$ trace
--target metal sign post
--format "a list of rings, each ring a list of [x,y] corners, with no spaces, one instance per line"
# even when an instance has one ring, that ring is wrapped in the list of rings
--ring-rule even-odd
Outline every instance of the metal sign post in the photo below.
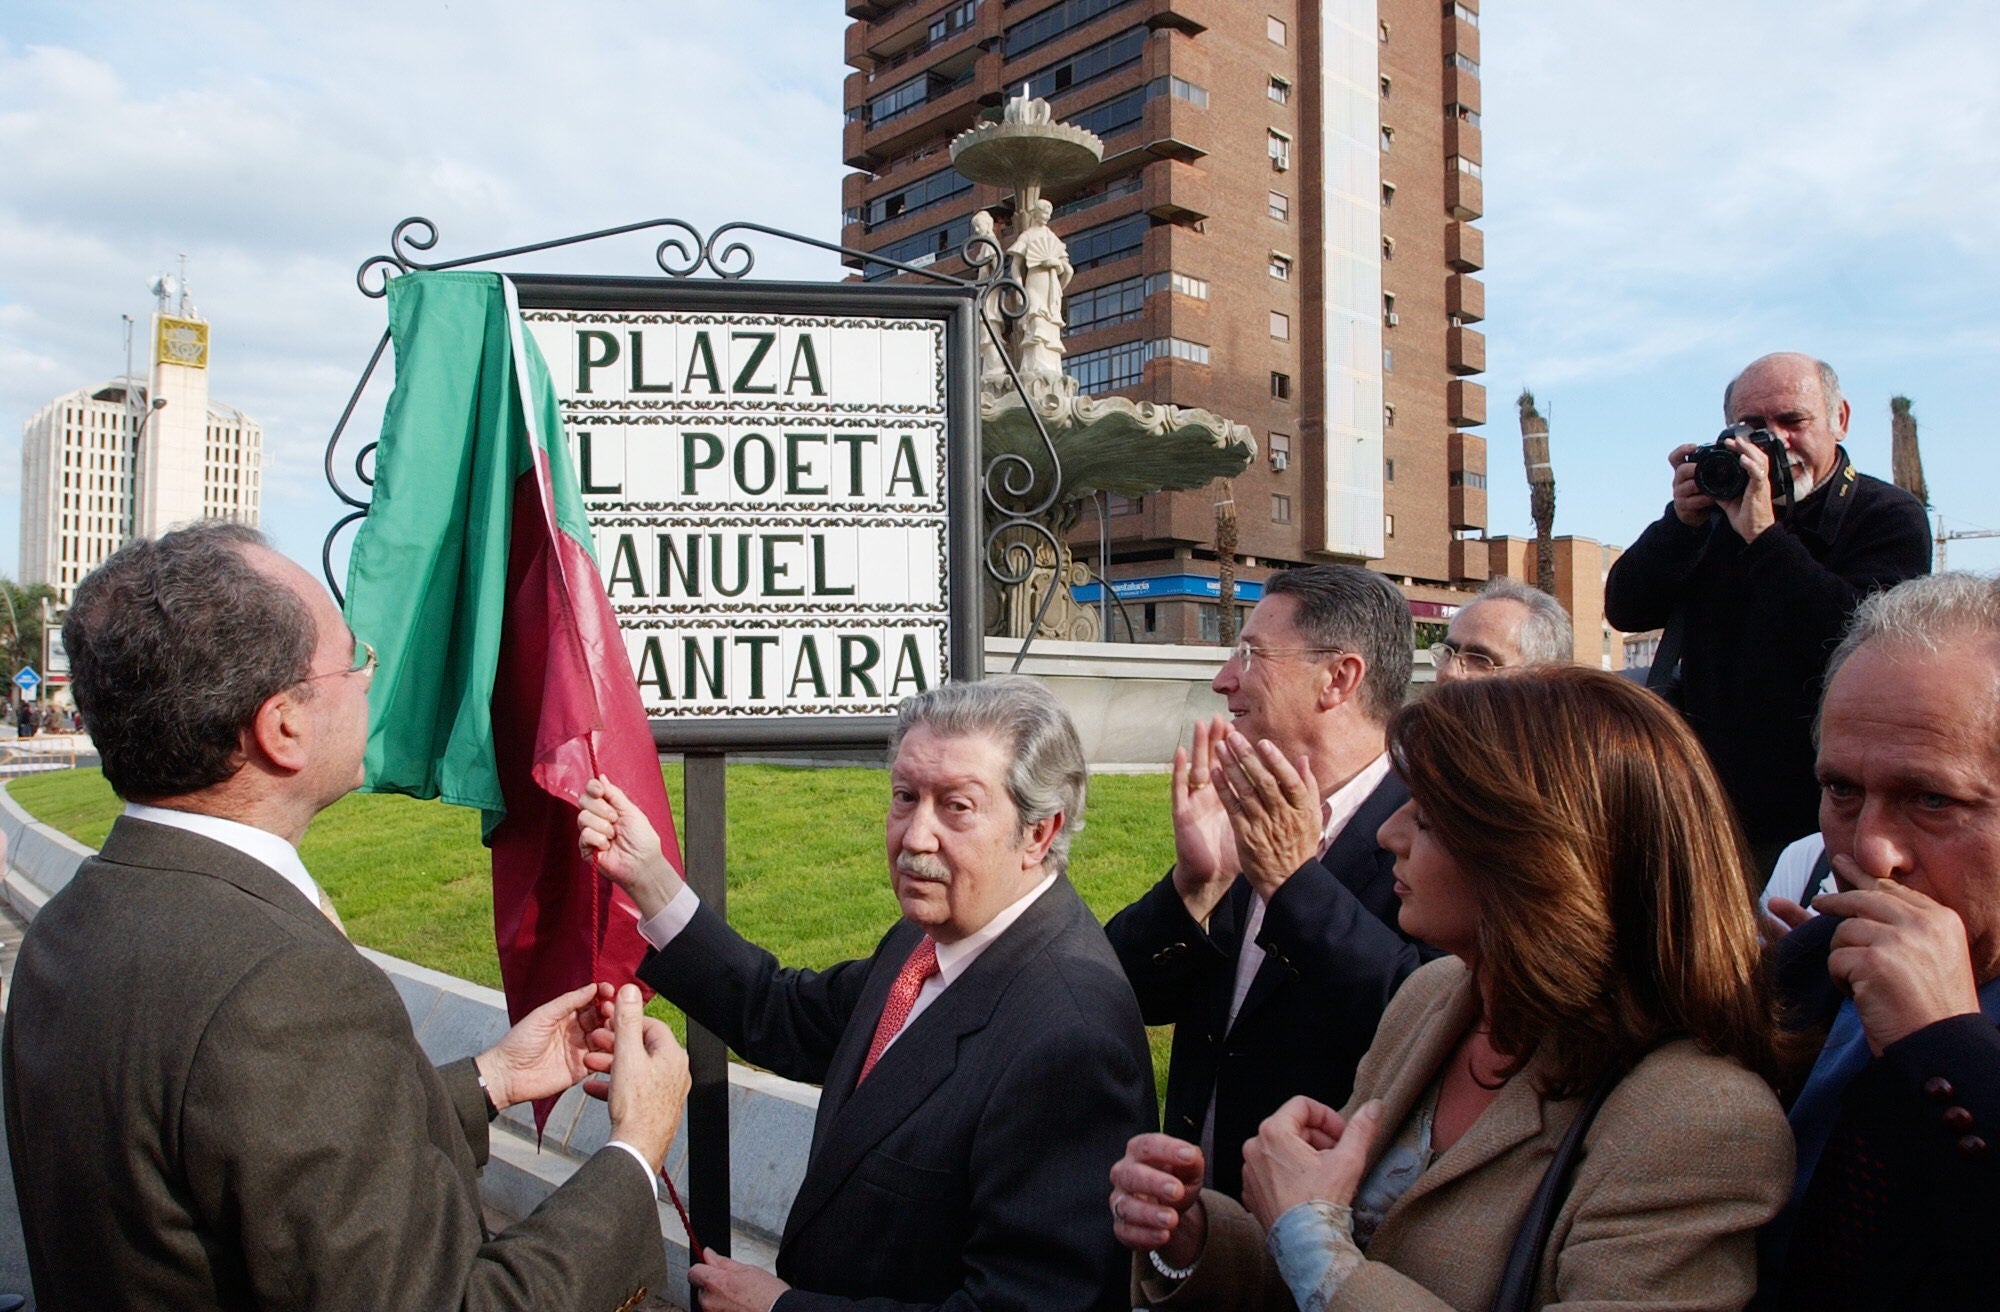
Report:
[[[1038,415],[1046,461],[1006,453],[984,460],[979,429],[978,343],[988,344],[1025,400],[1002,334],[1026,303],[995,238],[975,235],[961,252],[973,276],[964,279],[751,223],[729,223],[705,237],[681,220],[661,219],[459,259],[425,262],[437,233],[426,219],[407,219],[391,234],[392,253],[364,261],[356,278],[365,296],[385,296],[387,279],[414,271],[466,267],[648,229],[668,230],[655,255],[665,279],[514,275],[524,320],[550,368],[608,596],[617,612],[658,748],[684,755],[683,853],[687,882],[718,915],[726,908],[726,762],[729,751],[798,752],[885,745],[898,702],[948,679],[980,678],[985,590],[1027,579],[1035,556],[1023,536],[1058,545],[1040,516],[1062,485],[1061,457]],[[717,1253],[729,1252],[728,1075],[722,1042],[690,1024],[689,1198],[692,1227]],[[747,282],[754,259],[744,235],[761,234],[918,277],[928,285]],[[351,457],[359,492],[344,486],[337,449],[360,395],[390,342],[385,332],[327,444],[326,478],[351,511],[328,533],[322,561],[333,592],[335,539],[368,511],[372,442]]]

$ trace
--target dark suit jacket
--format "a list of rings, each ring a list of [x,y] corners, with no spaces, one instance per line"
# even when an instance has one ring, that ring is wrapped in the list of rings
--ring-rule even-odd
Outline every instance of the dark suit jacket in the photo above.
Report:
[[[922,933],[898,923],[869,960],[845,962],[822,972],[784,969],[704,907],[680,935],[642,963],[639,976],[753,1062],[823,1088],[809,1164],[778,1251],[777,1274],[795,1288],[777,1304],[779,1311],[940,1307],[988,1312],[1056,1312],[1121,1308],[1128,1261],[1111,1234],[1108,1173],[1130,1137],[1153,1125],[1152,1066],[1136,1006],[1098,925],[1066,880],[1059,879],[908,1027],[857,1089],[855,1081],[892,982]]]
[[[394,987],[283,877],[232,848],[174,828],[121,817],[103,848],[33,921],[19,956],[4,1034],[5,1122],[37,1303],[46,1312],[140,1309],[575,1309],[610,1312],[641,1285],[658,1288],[666,1277],[656,1206],[643,1172],[618,1148],[598,1153],[529,1219],[490,1241],[483,1232],[475,1175],[487,1152],[487,1119],[470,1060],[435,1070],[423,1056]]]
[[[1765,1271],[1759,1307],[1989,1309],[2000,1295],[2000,1122],[2000,1028],[1979,1015],[1941,1020],[1889,1046],[1847,1084],[1835,1133],[1856,1132],[1882,1170],[1873,1185],[1883,1193],[1886,1230],[1866,1252],[1841,1252],[1844,1264],[1792,1262],[1782,1271]],[[1830,940],[1841,918],[1821,915],[1786,937],[1776,953],[1779,989],[1797,1027],[1823,1037],[1843,997],[1826,970]],[[1808,1219],[1837,1185],[1816,1173],[1799,1214]],[[1791,1255],[1808,1250],[1803,1221],[1792,1237]]]
[[[1252,904],[1249,884],[1240,877],[1212,914],[1206,930],[1190,916],[1169,875],[1105,928],[1137,996],[1147,1025],[1175,1025],[1165,1108],[1165,1132],[1197,1143],[1212,1094],[1217,1105],[1210,1178],[1217,1191],[1240,1196],[1242,1145],[1287,1098],[1304,1093],[1334,1108],[1344,1104],[1382,1014],[1402,980],[1430,955],[1396,928],[1399,903],[1393,893],[1393,855],[1376,844],[1379,825],[1408,799],[1407,788],[1392,774],[1367,798],[1322,860],[1307,861],[1269,903],[1257,941],[1267,953],[1233,1025],[1227,1022],[1242,934]]]

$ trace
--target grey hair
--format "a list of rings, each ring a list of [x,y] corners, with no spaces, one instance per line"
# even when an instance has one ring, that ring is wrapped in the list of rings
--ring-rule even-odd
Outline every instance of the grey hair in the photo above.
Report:
[[[1376,722],[1385,723],[1406,700],[1413,662],[1414,628],[1407,599],[1382,575],[1358,566],[1327,564],[1292,568],[1272,575],[1265,583],[1265,596],[1292,596],[1297,606],[1295,626],[1310,645],[1327,647],[1361,656],[1365,666],[1359,704]]]
[[[1831,365],[1822,360],[1807,356],[1815,370],[1826,408],[1828,421],[1832,423],[1844,399],[1839,378]],[[1724,389],[1724,422],[1734,422],[1731,404],[1735,387],[1750,371],[1767,362],[1782,357],[1803,354],[1788,352],[1775,352],[1763,356],[1743,368]]]
[[[1847,630],[1828,663],[1823,684],[1830,685],[1839,669],[1864,645],[1877,641],[1937,653],[1950,640],[1966,637],[2000,639],[2000,579],[1964,572],[1948,572],[1914,578],[1865,598],[1853,614]]]
[[[1000,675],[977,682],[947,683],[905,699],[897,709],[897,722],[888,747],[892,762],[905,736],[921,727],[943,737],[986,736],[1011,752],[1005,785],[1019,818],[1017,834],[1058,813],[1064,818],[1045,856],[1044,869],[1066,874],[1071,837],[1082,828],[1089,775],[1080,741],[1067,711],[1045,686],[1026,676]]]
[[[185,795],[223,781],[239,768],[240,737],[266,699],[296,684],[311,696],[307,678],[318,637],[313,616],[297,594],[253,566],[244,553],[248,546],[269,546],[259,531],[237,523],[208,521],[123,546],[79,584],[63,626],[75,697],[102,759],[104,777],[122,799],[144,801]]]
[[[1491,580],[1474,598],[1474,603],[1495,600],[1515,601],[1525,607],[1528,613],[1519,630],[1518,643],[1524,663],[1530,665],[1570,664],[1575,660],[1575,646],[1572,622],[1569,614],[1556,598],[1538,588],[1511,578],[1499,577]]]

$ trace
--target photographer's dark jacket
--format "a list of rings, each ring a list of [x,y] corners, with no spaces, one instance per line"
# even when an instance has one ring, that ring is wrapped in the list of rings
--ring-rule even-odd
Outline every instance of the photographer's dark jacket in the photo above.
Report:
[[[1687,720],[1706,747],[1752,843],[1786,842],[1817,830],[1818,794],[1810,729],[1819,699],[1825,664],[1862,596],[1930,571],[1932,538],[1923,505],[1907,491],[1854,471],[1843,448],[1825,485],[1753,543],[1745,544],[1718,510],[1704,527],[1688,527],[1668,508],[1615,563],[1606,582],[1605,618],[1623,632],[1667,627],[1677,607],[1686,607],[1679,701]]]

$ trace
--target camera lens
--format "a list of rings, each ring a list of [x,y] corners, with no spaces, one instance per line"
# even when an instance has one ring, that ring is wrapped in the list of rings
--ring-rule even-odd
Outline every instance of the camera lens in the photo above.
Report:
[[[1719,443],[1698,448],[1686,457],[1695,465],[1696,485],[1702,493],[1719,501],[1734,500],[1744,495],[1748,486],[1748,477],[1735,450]]]

